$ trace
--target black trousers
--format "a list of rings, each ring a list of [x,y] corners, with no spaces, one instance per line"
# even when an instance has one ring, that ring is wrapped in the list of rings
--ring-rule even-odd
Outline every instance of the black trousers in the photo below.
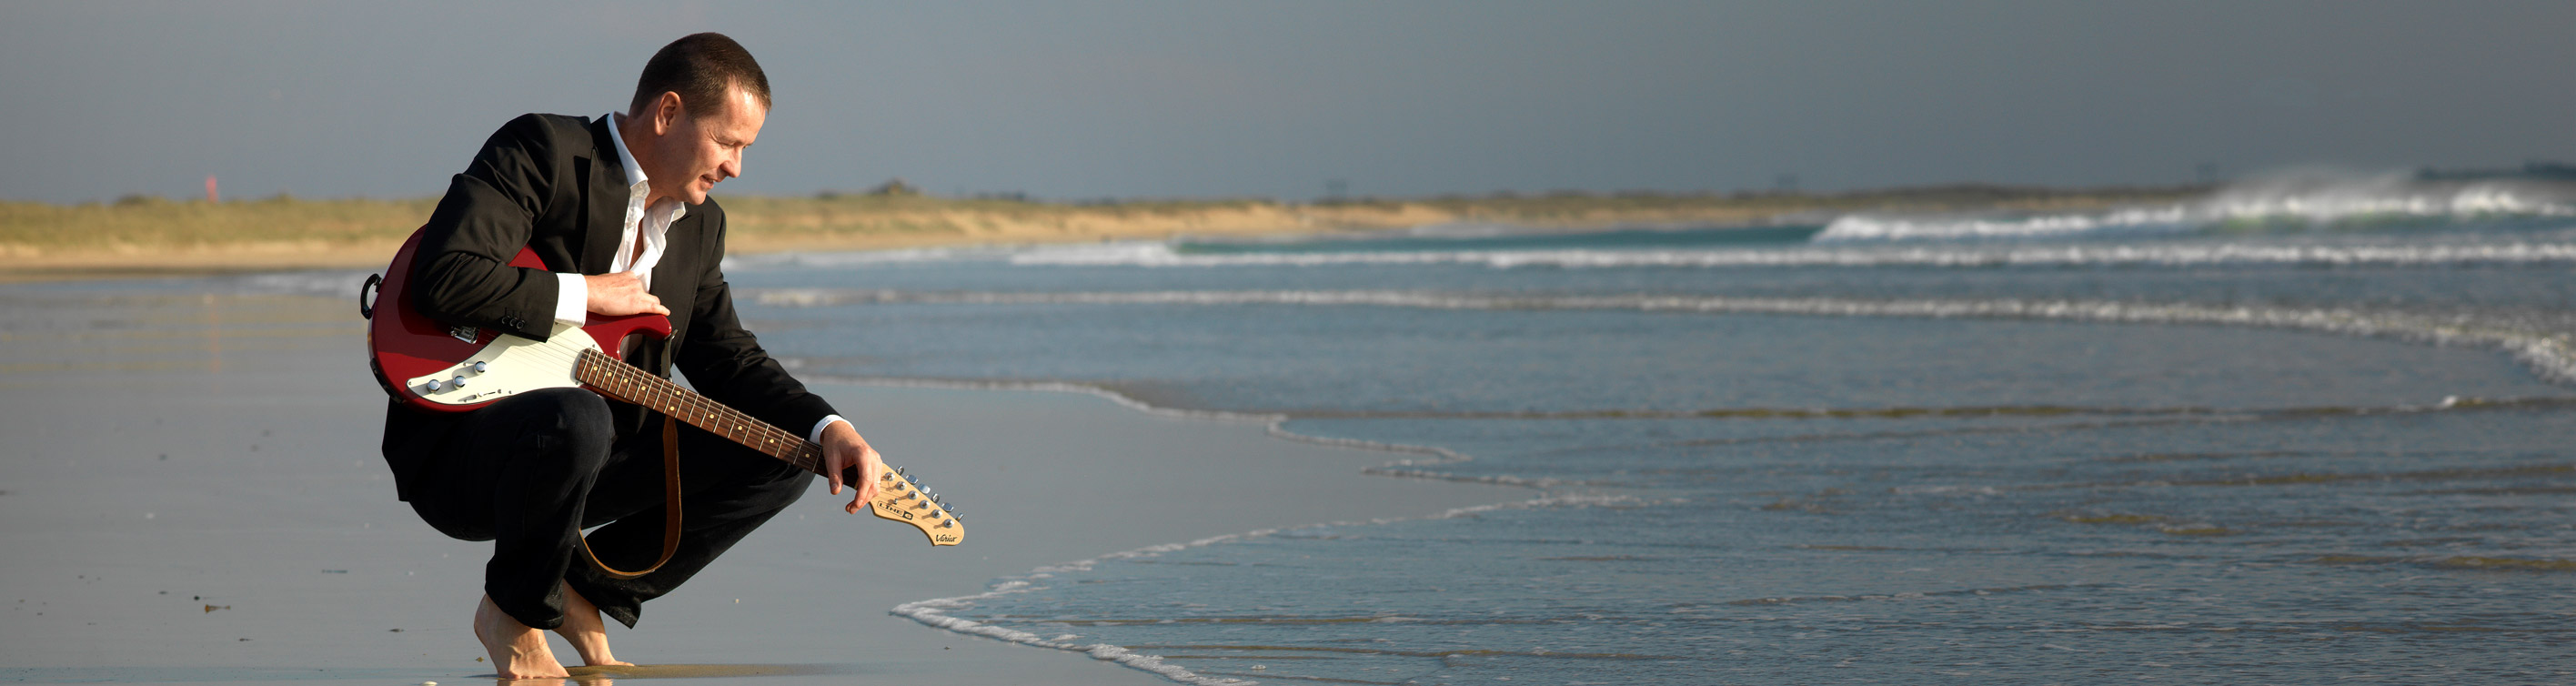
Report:
[[[579,556],[583,528],[599,527],[586,536],[591,550],[608,566],[630,571],[650,565],[660,554],[665,516],[660,418],[637,436],[615,437],[607,400],[580,389],[548,389],[515,395],[467,415],[433,459],[419,467],[411,505],[433,528],[458,539],[496,541],[486,569],[485,590],[498,608],[532,628],[554,629],[565,621],[563,586],[567,584],[607,615],[632,628],[644,602],[670,592],[801,495],[812,475],[786,463],[688,425],[679,427],[683,529],[677,552],[663,567],[635,579],[619,579],[602,574]]]

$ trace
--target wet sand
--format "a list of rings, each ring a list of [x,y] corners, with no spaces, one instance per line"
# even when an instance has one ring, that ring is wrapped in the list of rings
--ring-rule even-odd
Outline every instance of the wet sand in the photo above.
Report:
[[[0,680],[27,682],[267,682],[397,684],[482,682],[492,673],[466,628],[489,544],[447,540],[396,501],[378,450],[383,400],[365,370],[360,322],[347,298],[227,293],[237,281],[222,279],[0,285],[0,437],[0,618]],[[911,389],[818,385],[895,464],[911,468],[968,518],[967,543],[934,550],[914,529],[864,515],[843,515],[822,485],[675,594],[647,605],[639,629],[611,629],[619,657],[649,664],[581,675],[583,684],[651,678],[656,683],[1166,683],[1157,677],[1074,654],[1014,646],[932,629],[886,613],[896,603],[980,592],[991,578],[1104,553],[1268,527],[1372,517],[1409,516],[1526,497],[1522,489],[1365,477],[1358,470],[1397,457],[1271,439],[1260,425],[1145,416],[1092,396],[1020,391]]]

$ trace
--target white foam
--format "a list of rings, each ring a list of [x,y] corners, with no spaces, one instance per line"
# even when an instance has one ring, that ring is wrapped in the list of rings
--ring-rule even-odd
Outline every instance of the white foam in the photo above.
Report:
[[[1135,244],[1079,250],[1018,253],[1007,258],[1012,264],[1027,266],[1119,266],[1165,268],[1463,265],[1506,269],[1532,267],[1570,268],[1661,268],[1938,266],[1943,267],[2037,266],[2186,266],[2268,264],[2312,266],[2507,264],[2576,264],[2576,242],[2525,240],[2481,243],[2275,244],[2176,242],[2064,245],[1853,245],[1758,249],[1597,250],[1589,249],[1462,251],[1183,254],[1161,244]]]
[[[1006,247],[965,246],[838,252],[796,252],[728,256],[721,262],[721,269],[732,270],[754,267],[833,267],[975,260],[997,260],[1022,249]]]
[[[241,277],[240,288],[245,292],[307,295],[356,297],[367,275],[382,273],[380,269],[371,271],[354,271],[342,270],[262,273]]]
[[[2293,222],[2315,226],[2360,219],[2403,218],[2472,219],[2497,216],[2552,217],[2576,216],[2576,204],[2569,204],[2563,191],[2515,182],[2417,182],[2402,174],[2367,176],[2309,172],[2260,179],[2234,185],[2204,199],[2167,205],[2127,207],[2098,212],[2050,214],[2018,217],[1970,216],[1918,216],[1858,214],[1837,218],[1812,240],[1820,243],[1896,240],[2042,238],[2083,234],[2168,233],[2239,222]]]
[[[1223,677],[1204,676],[1164,662],[1161,656],[1140,654],[1114,644],[1073,642],[1080,636],[1062,635],[1051,638],[1024,631],[994,626],[953,616],[951,612],[974,607],[978,602],[1054,588],[1036,583],[1063,573],[1089,571],[1102,562],[1159,556],[1165,553],[1269,536],[1283,529],[1267,529],[1215,536],[1184,543],[1163,544],[1106,554],[1093,558],[1035,568],[1029,574],[997,580],[985,593],[904,603],[891,608],[888,612],[935,628],[1017,644],[1079,653],[1152,673],[1179,683],[1209,686],[1250,686],[1259,682]],[[1626,495],[1570,494],[1452,509],[1426,517],[1373,519],[1363,522],[1335,522],[1313,526],[1380,525],[1403,521],[1453,519],[1504,510],[1549,507],[1644,506],[1683,501],[1645,500]],[[1386,618],[1378,621],[1419,621],[1402,618]]]
[[[955,617],[948,612],[971,607],[978,601],[1051,588],[1036,584],[1062,573],[1089,571],[1101,562],[1144,557],[1227,542],[1270,536],[1282,529],[1264,529],[1109,553],[1093,558],[1037,567],[1028,574],[1001,579],[979,594],[903,603],[888,611],[938,629],[1025,645],[1082,653],[1155,674],[1180,683],[1213,686],[1251,686],[1259,682],[1223,677],[1208,677],[1163,662],[1160,656],[1138,654],[1115,645],[1075,643],[1079,636],[1067,634],[1051,638]],[[1303,435],[1283,430],[1286,415],[1199,411],[1155,406],[1105,388],[1066,382],[995,382],[923,380],[877,377],[814,377],[821,382],[913,387],[1070,392],[1101,397],[1138,411],[1156,415],[1236,421],[1266,421],[1271,436],[1343,448],[1418,454],[1427,457],[1397,461],[1362,471],[1383,476],[1485,480],[1491,483],[1531,486],[1560,483],[1553,480],[1510,477],[1461,477],[1430,473],[1417,474],[1408,466],[1450,464],[1467,461],[1472,457],[1443,448]],[[1638,506],[1689,502],[1684,497],[1650,501],[1624,495],[1589,493],[1544,495],[1533,499],[1457,508],[1418,518],[1376,518],[1365,521],[1339,521],[1315,526],[1381,525],[1400,521],[1452,519],[1508,509],[1626,505]],[[1410,621],[1401,617],[1380,621]]]
[[[1504,224],[1473,222],[1451,222],[1413,226],[1403,230],[1399,235],[1430,238],[1487,238],[1542,233],[1530,228]]]
[[[1836,298],[1757,298],[1710,296],[1612,295],[1590,296],[1500,296],[1419,291],[1201,291],[1079,292],[923,292],[803,290],[760,294],[761,302],[773,304],[831,304],[861,302],[915,302],[965,304],[1226,305],[1366,306],[1480,310],[1560,309],[1868,317],[1986,318],[2065,320],[2155,324],[2201,324],[2303,330],[2505,350],[2552,381],[2576,381],[2576,335],[2542,325],[2495,321],[2464,313],[2431,314],[2351,308],[2296,308],[2058,300],[1867,300]]]
[[[1273,432],[1283,437],[1304,438],[1279,430],[1276,425],[1289,419],[1286,415],[1271,413],[1246,413],[1166,407],[1150,404],[1113,390],[1099,386],[1072,382],[929,379],[885,377],[812,376],[807,378],[822,382],[889,387],[973,390],[1003,390],[1074,393],[1102,398],[1132,410],[1155,416],[1231,422],[1251,422],[1268,424]],[[1397,452],[1410,451],[1411,447],[1388,447],[1379,449]],[[1311,439],[1321,443],[1337,439]]]

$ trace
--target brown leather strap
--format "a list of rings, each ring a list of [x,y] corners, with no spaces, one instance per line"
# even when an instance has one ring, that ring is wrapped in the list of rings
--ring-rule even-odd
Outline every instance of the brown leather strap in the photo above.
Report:
[[[663,429],[664,462],[666,476],[665,501],[666,519],[661,556],[652,565],[640,571],[630,572],[618,570],[607,566],[589,548],[586,537],[582,539],[583,552],[593,566],[609,576],[622,579],[636,578],[654,571],[674,557],[681,535],[681,489],[677,447],[677,422],[666,414]]]

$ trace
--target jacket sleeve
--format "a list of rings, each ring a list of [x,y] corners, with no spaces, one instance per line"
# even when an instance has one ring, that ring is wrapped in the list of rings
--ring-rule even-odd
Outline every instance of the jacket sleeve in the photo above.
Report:
[[[507,266],[509,261],[530,242],[537,219],[571,190],[572,178],[556,152],[556,137],[540,114],[519,116],[492,134],[465,172],[455,175],[423,231],[411,274],[413,307],[435,321],[489,328],[540,340],[549,334],[559,287],[557,278],[546,270]]]
[[[762,349],[754,334],[740,325],[721,266],[725,229],[722,211],[712,202],[699,207],[705,211],[706,228],[713,237],[708,254],[703,256],[704,268],[685,341],[673,363],[701,394],[801,437],[819,420],[837,413],[826,400],[810,392]]]

